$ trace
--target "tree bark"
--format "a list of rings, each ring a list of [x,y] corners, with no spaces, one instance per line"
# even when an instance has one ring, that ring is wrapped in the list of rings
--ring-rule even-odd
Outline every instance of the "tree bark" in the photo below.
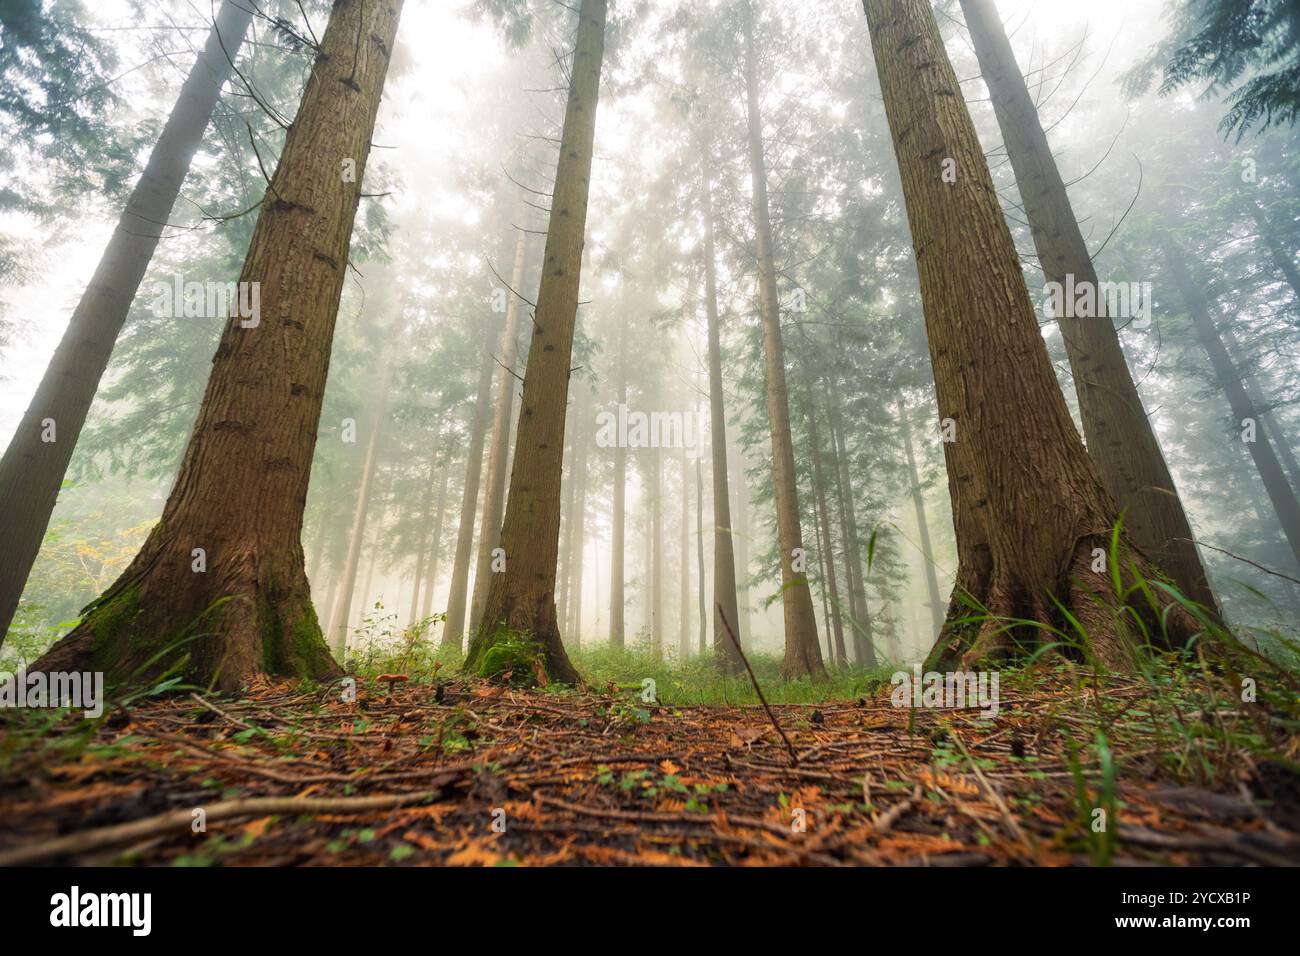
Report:
[[[576,318],[606,18],[606,0],[582,0],[549,224],[537,307],[526,368],[514,464],[501,540],[507,556],[507,571],[494,575],[485,606],[484,627],[472,641],[466,665],[473,666],[507,629],[527,633],[541,649],[549,678],[570,684],[579,678],[565,652],[557,626],[554,591],[559,534],[560,487],[565,417]]]
[[[443,647],[461,647],[465,629],[468,597],[468,576],[473,554],[473,539],[483,462],[483,452],[491,404],[490,398],[495,365],[491,350],[497,335],[495,324],[489,323],[486,328],[474,413],[472,421],[460,518],[442,642]]]
[[[239,280],[260,284],[261,322],[245,329],[237,315],[227,321],[191,438],[161,518],[124,574],[87,612],[81,624],[37,662],[41,670],[103,670],[113,677],[139,678],[179,665],[187,679],[233,693],[262,673],[318,678],[338,675],[317,623],[304,570],[301,526],[348,249],[378,109],[402,3],[337,0],[257,222]],[[192,548],[206,550],[206,572],[192,571]],[[345,160],[355,160],[355,182],[339,175]]]
[[[690,478],[686,447],[684,441],[679,458],[681,478],[681,509],[679,542],[679,656],[682,663],[689,659],[692,647],[690,575],[689,570],[690,558],[689,537],[690,509]]]
[[[720,318],[718,313],[714,217],[709,174],[712,164],[706,149],[701,164],[702,180],[701,187],[704,224],[703,249],[707,329],[714,530],[713,605],[713,650],[715,658],[726,674],[739,674],[743,666],[738,651],[728,636],[722,618],[740,633],[736,566],[728,479],[729,475],[724,391],[722,373]]]
[[[610,576],[610,646],[621,651],[625,645],[625,535],[626,513],[626,474],[627,452],[620,441],[614,451],[614,468],[612,498]],[[621,318],[619,332],[618,399],[619,407],[627,404],[627,340],[626,320]]]
[[[817,678],[825,676],[807,573],[795,570],[796,556],[803,552],[782,337],[769,212],[756,63],[752,4],[747,0],[742,9],[745,50],[745,74],[749,156],[758,266],[759,307],[762,329],[765,371],[765,388],[773,457],[773,476],[781,566],[782,598],[785,627],[785,651],[781,672],[786,679],[807,675]]]
[[[434,530],[429,550],[429,567],[422,601],[421,618],[431,617],[436,584],[448,494],[449,478],[458,443],[454,436],[451,441],[447,444],[438,493]]]
[[[470,630],[475,633],[479,628],[491,574],[492,550],[499,546],[504,500],[516,377],[519,300],[518,291],[522,288],[526,258],[527,233],[521,228],[517,236],[511,283],[511,289],[502,336],[500,365],[496,373],[496,393],[480,532],[480,538],[470,616]]]
[[[838,407],[827,390],[826,398],[830,410],[831,450],[834,457],[833,465],[840,508],[842,534],[846,544],[846,559],[851,597],[851,623],[853,627],[853,642],[855,661],[860,667],[875,667],[876,659],[872,619],[867,598],[856,511],[852,493],[847,451],[842,422]]]
[[[421,619],[419,612],[423,585],[426,556],[429,550],[429,536],[432,530],[434,519],[433,513],[434,489],[437,483],[438,459],[437,449],[441,447],[442,428],[440,426],[434,436],[433,450],[429,455],[427,478],[421,504],[421,520],[417,548],[417,558],[414,572],[410,614],[408,626],[414,627]]]
[[[576,489],[569,520],[573,527],[573,535],[570,554],[570,579],[566,616],[568,623],[570,640],[575,648],[581,647],[581,627],[585,541],[585,525],[587,474],[587,460],[589,453],[588,404],[583,398],[579,403],[583,411],[576,413],[578,428],[575,438],[577,443],[573,472]]]
[[[913,240],[940,415],[955,424],[956,441],[944,442],[958,551],[957,585],[944,629],[926,664],[929,670],[969,669],[1012,648],[1044,642],[1042,628],[1061,621],[1055,601],[1071,612],[1087,632],[1091,655],[1113,668],[1129,667],[1132,636],[1120,623],[1124,615],[1097,596],[1107,579],[1090,571],[1094,548],[1108,549],[1118,513],[1074,427],[1046,351],[1015,248],[976,134],[928,0],[863,0]],[[1124,532],[1117,566],[1154,571]],[[964,598],[978,603],[988,614],[980,624],[956,625],[970,614]],[[1134,609],[1159,636],[1158,609]],[[1186,621],[1170,619],[1171,641],[1184,640]],[[957,182],[944,182],[944,159],[954,160]],[[1039,623],[1007,629],[1007,618]]]
[[[970,36],[1015,175],[1039,260],[1047,281],[1064,287],[1070,275],[1076,287],[1089,286],[1097,296],[1097,317],[1057,316],[1073,377],[1088,452],[1096,463],[1105,486],[1120,508],[1133,541],[1192,599],[1217,615],[1217,604],[1209,586],[1186,515],[1120,345],[1119,336],[1102,305],[1097,275],[1029,90],[1018,67],[993,0],[960,0]]]
[[[812,400],[812,390],[810,385],[805,389],[808,396],[807,411],[807,422],[809,434],[809,452],[813,465],[813,487],[821,537],[820,546],[825,556],[825,586],[829,594],[830,606],[830,623],[834,639],[834,658],[837,664],[844,665],[847,659],[838,582],[834,558],[834,551],[821,452],[820,433],[817,427],[815,404]]]
[[[1186,265],[1183,252],[1170,240],[1163,251],[1165,265],[1193,320],[1199,339],[1210,360],[1216,380],[1227,396],[1237,427],[1243,427],[1243,420],[1252,418],[1257,424],[1255,440],[1246,444],[1294,557],[1300,564],[1300,503],[1290,486],[1275,453],[1259,421],[1259,415],[1255,405],[1247,393],[1224,345],[1212,316],[1210,305],[1192,277]]]
[[[77,440],[118,336],[156,248],[193,159],[250,23],[252,12],[241,0],[223,0],[204,46],[183,83],[178,98],[87,287],[0,464],[0,541],[4,541],[5,559],[0,565],[0,645],[5,637],[38,554]],[[53,441],[44,437],[46,422],[54,422]]]

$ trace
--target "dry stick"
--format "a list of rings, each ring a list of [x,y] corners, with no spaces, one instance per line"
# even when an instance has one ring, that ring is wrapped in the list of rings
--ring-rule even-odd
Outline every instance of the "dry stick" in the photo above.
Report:
[[[729,637],[746,668],[757,695],[767,715],[783,741],[789,754],[792,766],[798,766],[798,760],[796,752],[787,736],[786,736],[764,696],[758,681],[743,650],[730,625],[719,602],[716,606],[720,618]]]
[[[66,854],[82,853],[171,832],[188,829],[194,820],[192,809],[184,808],[142,819],[75,833],[38,844],[0,852],[0,867],[26,865]],[[439,789],[400,794],[349,798],[317,798],[273,797],[223,801],[207,806],[205,819],[211,821],[248,816],[262,816],[278,814],[361,813],[369,811],[389,809],[433,799],[441,793],[442,781],[435,779]]]

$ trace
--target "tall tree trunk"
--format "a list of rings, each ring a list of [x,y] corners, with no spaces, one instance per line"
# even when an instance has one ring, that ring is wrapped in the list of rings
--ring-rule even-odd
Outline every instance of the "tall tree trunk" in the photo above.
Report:
[[[577,483],[577,474],[573,464],[577,456],[577,447],[578,437],[574,428],[566,428],[566,432],[570,433],[569,451],[566,459],[570,464],[568,471],[568,480],[565,484],[561,516],[562,537],[558,557],[559,564],[558,573],[557,625],[562,636],[568,633],[568,617],[573,561],[572,557],[573,537],[573,524],[572,519]]]
[[[372,504],[372,490],[383,423],[385,419],[392,376],[391,353],[385,348],[378,375],[379,383],[378,399],[370,421],[365,458],[354,511],[347,556],[342,574],[342,593],[339,605],[333,612],[334,616],[329,620],[329,637],[336,659],[342,661],[345,652],[361,551],[366,531],[368,514]]]
[[[923,493],[914,453],[909,412],[901,398],[899,402],[899,418],[908,469],[910,494],[918,527],[918,533],[933,629],[931,637],[936,640],[942,630],[944,619],[944,605],[940,596]]]
[[[421,618],[431,617],[435,590],[438,578],[438,569],[448,494],[449,479],[458,443],[454,435],[446,447],[440,482],[436,508],[436,516],[432,539],[429,550],[429,567],[422,601]]]
[[[203,49],[183,83],[178,98],[87,287],[0,464],[0,541],[4,542],[5,560],[0,563],[0,640],[2,644],[39,551],[77,440],[118,336],[181,188],[250,23],[252,12],[242,0],[223,0]],[[46,423],[54,423],[51,438]]]
[[[679,458],[681,477],[681,510],[679,542],[679,658],[683,662],[690,658],[692,648],[691,631],[691,603],[689,563],[690,556],[689,539],[690,507],[690,478],[686,447],[684,441]]]
[[[704,487],[702,472],[702,458],[697,458],[695,464],[696,504],[696,553],[697,575],[697,597],[699,621],[698,628],[698,653],[702,657],[706,652],[708,617],[706,590],[703,505]]]
[[[810,383],[806,388],[807,400],[807,423],[809,435],[809,452],[813,465],[813,488],[821,537],[820,546],[825,556],[824,585],[829,594],[830,604],[830,617],[828,622],[832,628],[834,640],[834,657],[837,664],[844,665],[847,659],[837,575],[834,558],[834,550],[823,469],[820,433],[817,427],[815,404],[812,399],[812,391]]]
[[[826,401],[830,410],[831,446],[843,537],[846,543],[846,560],[851,598],[854,657],[856,663],[863,667],[875,667],[876,659],[872,619],[867,599],[856,509],[853,499],[846,443],[840,413],[827,388]]]
[[[470,624],[471,633],[478,630],[491,576],[492,550],[499,546],[504,500],[516,379],[519,297],[524,275],[527,233],[520,227],[517,237],[511,282],[511,290],[502,337],[500,365],[496,373],[495,398],[476,571],[471,607]]]
[[[722,618],[739,634],[740,619],[730,498],[728,486],[729,472],[717,289],[714,217],[709,173],[713,164],[706,149],[701,164],[702,180],[701,187],[704,218],[704,238],[703,249],[707,327],[714,534],[713,600],[714,608],[713,646],[715,658],[727,674],[738,674],[743,666],[738,652],[727,634]]]
[[[620,441],[614,451],[614,460],[612,498],[610,576],[610,646],[621,651],[625,645],[625,549],[627,452]],[[618,402],[620,409],[627,404],[627,332],[625,319],[620,318],[619,337]]]
[[[1224,390],[1238,428],[1246,418],[1258,423],[1254,441],[1244,442],[1253,460],[1296,561],[1300,564],[1300,505],[1262,428],[1258,427],[1259,414],[1240,379],[1220,336],[1211,313],[1211,306],[1195,282],[1185,262],[1184,253],[1169,240],[1163,251],[1165,265],[1174,285],[1179,291],[1195,325],[1198,336],[1210,360],[1217,382]]]
[[[526,368],[514,464],[501,540],[507,556],[507,571],[494,575],[484,610],[484,627],[472,642],[467,664],[472,666],[507,628],[528,633],[542,650],[549,677],[569,684],[579,678],[565,652],[557,627],[554,593],[559,533],[560,489],[565,419],[577,308],[606,18],[606,0],[582,0],[549,224],[537,307]]]
[[[435,450],[429,454],[428,474],[421,506],[420,528],[417,540],[417,558],[414,571],[409,626],[413,626],[421,619],[419,613],[426,558],[430,546],[429,539],[434,520],[433,511],[434,488],[437,483],[438,459],[437,449],[441,447],[442,430],[440,426],[435,435],[433,446]]]
[[[1259,234],[1274,264],[1283,276],[1297,301],[1300,302],[1300,269],[1297,268],[1294,257],[1284,244],[1281,234],[1265,210],[1257,201],[1252,199],[1247,202],[1248,212],[1259,230]]]
[[[754,39],[752,4],[747,0],[742,10],[745,48],[745,73],[749,155],[758,266],[759,310],[761,318],[765,368],[765,388],[772,446],[774,487],[782,581],[781,593],[785,626],[785,651],[781,672],[786,679],[807,675],[817,678],[825,675],[817,634],[813,605],[806,573],[795,569],[797,560],[803,555],[803,547],[785,371],[785,364],[770,223]]]
[[[1051,366],[1019,262],[979,141],[927,0],[863,0],[876,64],[900,173],[913,242],[940,413],[955,424],[957,440],[945,443],[958,552],[957,586],[943,633],[927,661],[928,670],[970,669],[1011,646],[1044,641],[1036,626],[1005,627],[1007,617],[1053,627],[1060,618],[1055,602],[1071,612],[1088,632],[1092,654],[1112,667],[1126,667],[1131,636],[1119,623],[1124,614],[1105,605],[1093,594],[1106,579],[1092,572],[1093,548],[1107,548],[1119,515],[1078,435]],[[1128,534],[1121,534],[1120,568],[1154,572],[1144,557],[1131,551]],[[978,625],[954,625],[969,615],[962,594],[980,603],[990,616]],[[1169,639],[1181,643],[1190,627],[1174,614]],[[1162,633],[1154,610],[1136,609],[1155,635]],[[944,182],[946,159],[954,161],[958,181]]]
[[[648,548],[650,556],[650,600],[648,608],[652,652],[656,658],[661,657],[663,652],[665,625],[663,617],[663,543],[662,472],[661,451],[657,446],[649,449],[650,490],[648,503],[650,522]]]
[[[1047,280],[1064,288],[1072,275],[1074,286],[1093,289],[1098,316],[1061,315],[1057,318],[1073,376],[1088,453],[1096,463],[1104,485],[1123,512],[1125,524],[1135,544],[1193,600],[1217,612],[1186,515],[1120,345],[1119,336],[1103,307],[1096,273],[1034,103],[1016,61],[993,0],[960,0],[969,33],[1015,175],[1039,260]]]
[[[232,692],[263,672],[321,678],[340,673],[321,635],[304,570],[301,526],[348,249],[382,90],[402,3],[337,0],[256,224],[239,281],[259,284],[262,322],[246,329],[237,315],[226,323],[192,435],[161,518],[122,577],[88,610],[81,624],[38,661],[41,670],[104,670],[115,676],[161,671],[184,657],[186,678]],[[189,642],[169,652],[164,649],[202,617]],[[192,571],[193,549],[206,549],[206,572]],[[356,160],[355,182],[339,175],[343,160]]]
[[[1243,356],[1243,351],[1230,327],[1224,327],[1222,331],[1222,338],[1230,358],[1236,367],[1241,368],[1240,379],[1250,399],[1255,406],[1260,420],[1271,440],[1280,462],[1290,480],[1293,490],[1300,494],[1300,464],[1297,460],[1288,437],[1269,407],[1258,379],[1249,369],[1249,363],[1237,360]]]
[[[732,519],[733,532],[732,539],[735,546],[737,593],[737,611],[739,618],[737,636],[743,648],[747,651],[752,647],[751,620],[751,606],[749,592],[750,570],[749,565],[751,504],[745,472],[745,459],[739,444],[730,445],[728,477],[731,481],[732,497],[735,503]],[[715,648],[718,638],[715,633]],[[729,465],[734,460],[734,467]]]
[[[466,623],[469,569],[474,556],[473,539],[483,462],[483,451],[491,404],[490,398],[494,365],[492,345],[497,336],[497,328],[490,322],[486,328],[474,413],[472,421],[460,518],[442,642],[443,647],[461,647]]]

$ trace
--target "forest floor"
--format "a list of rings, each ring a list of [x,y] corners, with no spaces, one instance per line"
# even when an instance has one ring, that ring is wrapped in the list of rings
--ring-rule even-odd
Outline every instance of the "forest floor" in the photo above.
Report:
[[[188,865],[789,865],[888,865],[1289,864],[1300,862],[1300,778],[1283,767],[1300,756],[1300,736],[1287,736],[1280,761],[1262,759],[1238,743],[1254,734],[1246,704],[1198,714],[1195,686],[1155,693],[1145,679],[1085,677],[1060,667],[1030,675],[1003,675],[999,714],[988,719],[975,710],[894,707],[887,684],[855,699],[772,706],[773,721],[761,706],[647,704],[627,689],[523,690],[461,678],[387,683],[362,678],[351,702],[337,688],[266,682],[236,701],[181,694],[144,698],[95,722],[70,717],[0,731],[0,863]]]

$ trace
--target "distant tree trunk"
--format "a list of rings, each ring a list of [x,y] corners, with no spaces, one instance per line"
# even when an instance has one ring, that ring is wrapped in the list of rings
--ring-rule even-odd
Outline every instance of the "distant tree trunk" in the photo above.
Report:
[[[1222,329],[1223,342],[1234,365],[1242,369],[1240,379],[1250,399],[1257,409],[1260,421],[1264,426],[1294,491],[1300,494],[1300,464],[1297,460],[1289,439],[1269,407],[1257,377],[1249,369],[1249,363],[1237,360],[1244,354],[1230,326]]]
[[[569,519],[573,526],[573,537],[570,555],[571,578],[566,616],[569,625],[571,642],[575,648],[581,647],[581,628],[585,545],[587,470],[590,437],[588,416],[586,412],[588,406],[584,396],[579,403],[584,411],[576,413],[578,427],[576,437],[578,447],[575,453],[574,474],[576,489],[574,502]]]
[[[441,643],[443,647],[461,647],[465,628],[468,597],[468,575],[473,556],[473,538],[483,462],[483,451],[488,420],[492,408],[490,399],[493,373],[495,366],[491,350],[498,333],[496,325],[490,322],[486,328],[474,413],[471,428],[460,518],[446,613],[447,617]]]
[[[250,23],[252,11],[240,0],[223,0],[204,46],[183,83],[178,98],[83,295],[0,464],[0,541],[4,541],[5,559],[0,564],[0,645],[5,637],[40,548],[77,440],[118,336],[159,241],[183,183]]]
[[[1246,418],[1258,423],[1254,441],[1244,442],[1253,460],[1296,561],[1300,564],[1300,505],[1262,428],[1258,427],[1259,414],[1240,379],[1216,327],[1209,302],[1196,284],[1186,265],[1183,251],[1169,240],[1163,251],[1165,265],[1194,322],[1199,339],[1211,362],[1216,380],[1225,393],[1238,428],[1243,428]]]
[[[714,215],[709,174],[713,164],[706,149],[701,163],[704,222],[703,249],[707,327],[714,534],[713,600],[715,618],[723,618],[740,634],[740,623],[735,554],[728,482],[729,474],[717,290]],[[715,657],[726,673],[738,674],[744,666],[720,619],[714,621],[713,646]],[[703,552],[702,534],[698,546]]]
[[[554,592],[559,533],[560,489],[567,398],[578,297],[606,17],[606,0],[582,0],[548,229],[542,276],[525,374],[522,409],[516,440],[515,460],[501,540],[507,556],[507,571],[494,575],[485,606],[484,627],[471,643],[467,666],[475,666],[483,652],[504,634],[501,626],[528,633],[542,651],[549,678],[570,684],[579,678],[567,656],[557,628]]]
[[[1261,238],[1274,264],[1285,279],[1297,301],[1300,302],[1300,269],[1297,269],[1294,256],[1283,243],[1281,234],[1262,206],[1256,200],[1250,200],[1247,204],[1248,211],[1257,226]]]
[[[1015,644],[1041,643],[1041,632],[1031,625],[1007,629],[1007,617],[1048,627],[1060,618],[1054,600],[1072,613],[1089,635],[1091,653],[1111,667],[1128,667],[1131,634],[1117,622],[1123,615],[1103,605],[1094,594],[1107,579],[1091,571],[1094,548],[1108,549],[1118,513],[1076,431],[1047,354],[1016,251],[967,108],[928,0],[864,0],[872,46],[900,173],[913,242],[940,413],[955,424],[957,440],[945,443],[958,553],[957,586],[944,629],[926,664],[929,670],[977,667]],[[1119,567],[1154,574],[1152,566],[1122,533]],[[978,601],[991,615],[979,625],[955,625],[969,614],[961,594]],[[1170,617],[1170,642],[1183,642],[1191,624],[1175,614]],[[1161,634],[1155,610],[1142,609],[1147,627]],[[952,159],[958,181],[944,182],[946,159]]]
[[[441,473],[437,500],[435,524],[429,550],[429,567],[422,601],[421,618],[429,618],[432,614],[434,594],[438,578],[438,569],[448,494],[449,478],[458,442],[454,436],[446,447]]]
[[[679,542],[679,653],[681,661],[685,662],[691,655],[691,601],[689,565],[690,561],[689,533],[690,513],[690,478],[686,447],[684,441],[679,458],[681,469],[681,512]]]
[[[831,622],[831,607],[828,599],[827,582],[827,566],[825,553],[820,543],[822,538],[822,517],[820,511],[813,508],[814,537],[818,544],[817,552],[818,558],[818,588],[822,605],[822,615],[823,629],[826,635],[825,661],[835,661],[835,655]]]
[[[826,404],[830,410],[831,446],[843,537],[845,541],[846,559],[851,597],[854,657],[855,663],[863,667],[874,667],[876,661],[872,619],[867,599],[855,504],[853,500],[847,451],[839,409],[827,389]]]
[[[414,573],[409,625],[413,626],[420,620],[419,611],[426,556],[429,549],[429,537],[433,523],[433,506],[434,488],[437,482],[438,456],[436,449],[440,448],[442,431],[441,426],[435,434],[433,446],[435,450],[429,454],[427,479],[421,505],[421,514],[417,548],[417,557]]]
[[[621,651],[625,643],[625,548],[627,452],[620,441],[614,451],[614,468],[612,497],[610,577],[610,646]],[[620,319],[619,336],[618,401],[620,408],[627,403],[627,336],[625,319]]]
[[[260,673],[322,678],[338,675],[312,608],[301,543],[301,526],[340,296],[347,269],[348,250],[376,116],[402,4],[337,0],[257,221],[240,278],[260,287],[260,322],[246,329],[235,315],[225,325],[195,426],[161,518],[126,571],[87,611],[82,623],[38,661],[41,670],[104,670],[115,676],[159,672],[186,658],[183,674],[192,682],[234,692]],[[165,648],[198,622],[197,638],[168,652]],[[193,548],[205,549],[206,572],[192,571]],[[355,159],[356,179],[339,176],[343,159]]]
[[[564,484],[564,498],[561,510],[561,522],[562,536],[558,556],[559,565],[558,574],[557,625],[562,636],[568,633],[568,617],[570,588],[573,563],[572,559],[573,525],[572,519],[577,482],[575,469],[573,463],[577,455],[577,440],[576,429],[565,428],[570,434],[569,451],[564,459],[570,463],[567,472],[568,477]]]
[[[832,629],[834,640],[834,660],[843,666],[847,659],[837,575],[834,558],[834,550],[823,469],[820,433],[817,427],[816,410],[810,385],[805,391],[808,397],[806,412],[809,437],[809,453],[813,466],[812,483],[821,537],[820,547],[825,556],[824,587],[829,591],[830,607],[830,617],[828,622]]]
[[[697,594],[699,621],[698,640],[698,649],[701,657],[706,653],[708,623],[708,614],[706,596],[703,502],[704,486],[702,474],[702,460],[697,457],[695,465],[696,501],[696,532]]]
[[[1096,463],[1106,488],[1119,506],[1133,542],[1191,598],[1217,614],[1217,604],[1209,586],[1184,509],[1131,374],[1112,321],[1106,315],[1096,272],[1033,101],[1016,61],[993,0],[960,0],[972,43],[990,96],[1017,183],[1045,279],[1063,289],[1072,275],[1075,287],[1091,288],[1097,301],[1097,316],[1062,315],[1057,318],[1072,371],[1088,453]]]
[[[933,630],[931,638],[936,640],[942,629],[944,620],[944,606],[940,594],[933,555],[923,492],[914,453],[909,412],[901,399],[898,404],[900,424],[908,469],[910,494],[913,503],[919,538]]]
[[[651,597],[649,612],[652,652],[657,658],[663,655],[665,624],[663,617],[663,547],[662,466],[660,448],[648,448],[651,474],[649,506],[650,516]]]
[[[739,617],[737,636],[743,648],[748,651],[752,645],[749,587],[750,520],[751,504],[746,481],[744,456],[738,444],[731,447],[729,462],[729,479],[733,479],[732,489],[735,506],[732,517],[734,531],[732,537],[735,547],[737,590],[737,609]],[[730,465],[731,460],[735,461],[734,470]],[[715,634],[715,647],[718,638]]]
[[[491,574],[492,550],[499,545],[506,481],[516,377],[519,301],[518,294],[523,283],[527,234],[522,228],[518,231],[511,281],[512,290],[507,307],[505,325],[502,335],[500,365],[496,372],[496,394],[490,444],[474,587],[471,605],[470,628],[472,633],[479,629]]]
[[[392,375],[391,356],[386,348],[382,355],[378,378],[379,384],[378,399],[369,424],[366,452],[354,510],[347,556],[342,574],[342,593],[339,606],[334,610],[334,616],[329,623],[329,634],[335,658],[341,661],[346,651],[347,637],[361,551],[366,530],[367,518],[372,502],[372,491],[382,427],[385,420]]]
[[[771,433],[774,489],[782,579],[781,593],[785,624],[785,651],[781,672],[786,679],[807,675],[817,678],[825,676],[811,597],[806,572],[794,570],[797,556],[803,554],[803,547],[785,372],[785,364],[769,214],[753,28],[752,4],[747,0],[742,10],[745,47],[745,72],[749,155],[758,266],[759,307],[763,336],[767,409]]]

